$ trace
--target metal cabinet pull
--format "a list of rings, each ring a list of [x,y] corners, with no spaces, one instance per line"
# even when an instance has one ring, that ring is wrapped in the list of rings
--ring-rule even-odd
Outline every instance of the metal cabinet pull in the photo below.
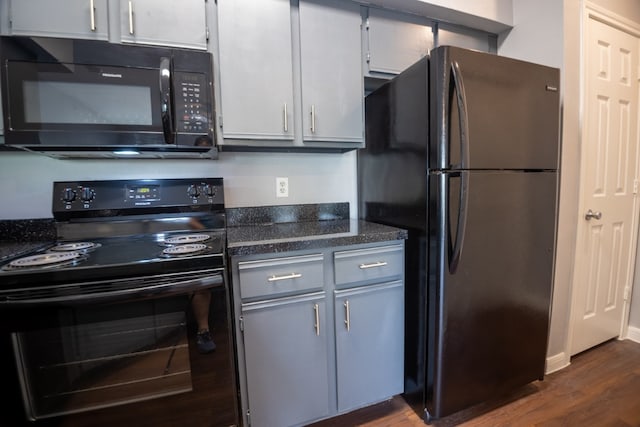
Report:
[[[379,261],[374,263],[368,264],[360,264],[359,267],[361,269],[365,269],[379,267],[386,266],[387,264],[388,263],[383,261]]]
[[[288,132],[288,118],[287,105],[285,102],[284,106],[283,111],[284,132]]]
[[[94,0],[90,0],[90,22],[91,22],[90,26],[90,30],[95,32],[96,30],[95,11]]]
[[[585,219],[588,220],[594,219],[599,220],[602,218],[602,213],[598,211],[594,212],[590,209],[589,209],[585,215]]]
[[[267,279],[269,282],[273,282],[283,280],[301,278],[303,274],[295,273],[291,273],[291,274],[280,276],[273,275]]]
[[[316,302],[314,305],[315,322],[314,326],[316,333],[317,336],[321,335],[320,334],[320,325],[319,310],[319,306]]]
[[[133,14],[133,6],[132,1],[130,1],[128,2],[129,14],[129,34],[132,35],[134,34]]]
[[[315,133],[315,105],[311,105],[311,125],[310,129],[312,133]]]
[[[348,300],[344,302],[345,312],[345,319],[344,323],[345,323],[347,331],[350,331],[350,311],[349,302]]]

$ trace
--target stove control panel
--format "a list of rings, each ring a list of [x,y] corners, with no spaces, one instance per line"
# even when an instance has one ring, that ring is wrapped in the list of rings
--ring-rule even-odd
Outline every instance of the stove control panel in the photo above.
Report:
[[[223,178],[196,178],[194,179],[163,179],[54,182],[52,210],[55,218],[59,220],[87,217],[109,217],[127,215],[208,211],[224,211]]]

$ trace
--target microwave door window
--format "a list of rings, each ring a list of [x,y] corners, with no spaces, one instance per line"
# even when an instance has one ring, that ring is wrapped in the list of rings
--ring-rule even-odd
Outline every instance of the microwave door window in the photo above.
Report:
[[[117,126],[126,125],[147,127],[153,126],[150,88],[145,86],[74,83],[51,81],[23,81],[25,123],[39,126],[45,124],[73,124],[97,126]]]
[[[125,131],[162,132],[159,104],[158,70],[117,67],[89,66],[74,64],[51,64],[20,62],[9,62],[10,98],[11,109],[14,113],[11,117],[11,129],[18,131],[89,131],[120,132]]]

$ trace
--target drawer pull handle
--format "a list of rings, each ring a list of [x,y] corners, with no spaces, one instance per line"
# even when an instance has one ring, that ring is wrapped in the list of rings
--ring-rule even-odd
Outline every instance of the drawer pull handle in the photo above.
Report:
[[[320,334],[320,328],[319,310],[319,306],[318,304],[314,304],[315,322],[314,326],[316,334],[318,337]]]
[[[368,264],[360,264],[359,267],[361,269],[366,269],[370,268],[386,266],[387,264],[388,263],[383,261],[379,261],[374,263]]]
[[[345,312],[345,320],[344,322],[346,326],[347,331],[350,331],[350,311],[349,302],[348,300],[344,302]]]
[[[303,277],[302,276],[302,274],[296,273],[291,273],[291,274],[280,276],[273,275],[267,279],[269,282],[273,282],[283,280],[294,279]]]

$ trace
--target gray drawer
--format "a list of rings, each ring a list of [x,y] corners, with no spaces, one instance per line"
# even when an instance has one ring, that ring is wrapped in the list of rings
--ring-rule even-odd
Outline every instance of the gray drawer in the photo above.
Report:
[[[323,254],[313,254],[310,255],[241,262],[238,263],[239,271],[240,298],[246,299],[264,296],[271,296],[304,292],[323,288],[324,283],[323,268]]]
[[[364,249],[335,252],[334,257],[335,281],[336,285],[342,285],[351,283],[386,280],[399,277],[403,274],[404,258],[404,248],[402,244],[396,245],[383,246]]]

